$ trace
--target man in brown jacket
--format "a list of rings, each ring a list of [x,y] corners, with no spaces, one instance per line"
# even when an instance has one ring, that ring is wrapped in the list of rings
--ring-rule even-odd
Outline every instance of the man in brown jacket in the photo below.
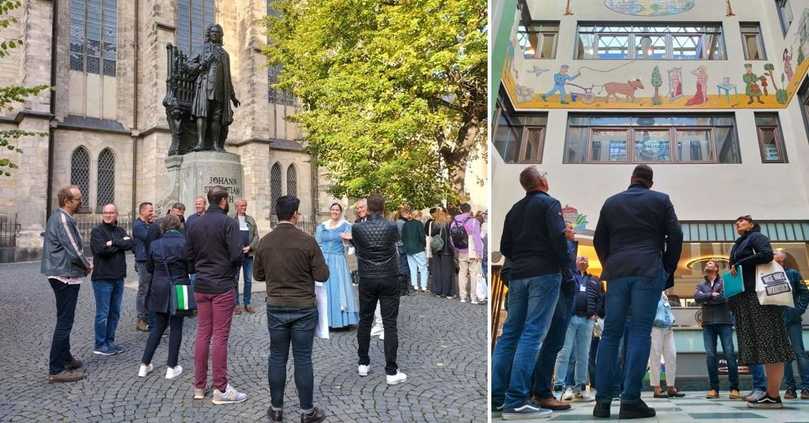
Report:
[[[268,412],[271,422],[281,422],[286,378],[286,368],[291,342],[295,357],[294,364],[295,378],[302,414],[301,423],[315,423],[323,421],[326,417],[321,410],[313,406],[313,370],[311,358],[314,333],[318,319],[315,295],[315,283],[329,280],[329,271],[322,253],[315,239],[295,226],[300,215],[298,211],[300,200],[293,196],[281,196],[275,204],[279,222],[275,229],[261,239],[254,257],[253,277],[257,280],[266,281],[268,327],[270,336],[269,379],[271,395],[271,405]]]

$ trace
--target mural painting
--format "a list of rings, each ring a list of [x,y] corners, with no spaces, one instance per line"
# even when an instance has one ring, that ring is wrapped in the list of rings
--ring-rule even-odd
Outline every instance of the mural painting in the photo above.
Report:
[[[695,0],[605,0],[604,3],[606,7],[615,12],[632,16],[647,16],[652,17],[677,15],[691,10],[695,5]]]
[[[588,220],[586,215],[580,214],[576,208],[566,204],[562,211],[563,219],[567,222],[571,223],[576,231],[582,231],[587,229]]]

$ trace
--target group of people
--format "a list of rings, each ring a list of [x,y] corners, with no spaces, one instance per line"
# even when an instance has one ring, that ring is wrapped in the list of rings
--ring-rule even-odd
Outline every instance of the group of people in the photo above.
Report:
[[[149,332],[137,375],[144,378],[154,371],[153,356],[165,332],[169,329],[166,379],[175,379],[184,372],[178,360],[185,317],[195,317],[193,399],[200,400],[209,396],[214,404],[240,403],[248,397],[230,384],[227,371],[228,342],[233,316],[242,312],[252,313],[251,280],[265,281],[270,351],[268,375],[272,399],[268,414],[272,421],[282,421],[287,359],[291,345],[294,357],[295,382],[300,401],[302,422],[320,422],[326,415],[313,404],[312,346],[319,317],[315,292],[317,284],[327,286],[329,325],[336,327],[358,325],[358,376],[365,377],[371,373],[369,347],[375,314],[381,323],[380,338],[384,339],[386,384],[397,385],[408,378],[397,366],[398,335],[397,324],[404,262],[413,261],[418,273],[423,271],[421,252],[413,248],[412,240],[401,241],[415,226],[426,246],[430,231],[452,232],[430,223],[427,230],[405,217],[403,226],[385,217],[385,201],[377,194],[357,202],[357,221],[352,225],[344,221],[341,204],[332,204],[330,219],[318,226],[314,237],[298,229],[300,200],[292,196],[281,196],[273,206],[280,223],[268,234],[260,238],[254,219],[246,214],[247,201],[235,200],[235,217],[228,216],[230,200],[228,191],[220,186],[211,187],[206,198],[195,199],[195,213],[185,219],[185,206],[176,202],[164,217],[156,218],[152,203],[141,203],[131,236],[117,224],[118,211],[113,203],[103,206],[102,222],[91,231],[92,261],[83,254],[84,245],[74,217],[83,200],[79,187],[67,185],[58,192],[59,207],[47,221],[41,267],[55,293],[57,321],[49,358],[49,383],[72,382],[85,378],[84,364],[70,353],[70,337],[80,287],[88,275],[92,281],[96,302],[94,355],[111,356],[124,351],[115,341],[127,269],[125,252],[133,250],[138,274],[137,329]],[[479,220],[462,216],[463,225],[473,220],[468,229],[469,241],[477,244],[476,267],[483,269]],[[346,258],[349,249],[357,258],[356,280],[352,278]],[[245,282],[241,305],[238,293],[240,272]],[[353,293],[353,281],[357,283],[358,297]],[[209,361],[213,378],[208,381]]]
[[[604,270],[598,278],[587,273],[587,257],[578,257],[574,228],[563,220],[560,202],[549,195],[548,176],[532,166],[520,172],[520,182],[527,195],[513,206],[505,218],[500,248],[505,260],[501,274],[509,289],[506,304],[508,314],[492,356],[492,410],[506,420],[547,417],[557,410],[569,409],[571,401],[595,401],[593,417],[610,418],[610,404],[615,397],[620,397],[619,419],[654,417],[656,412],[641,399],[642,379],[648,368],[655,397],[683,397],[676,387],[676,352],[673,333],[674,318],[666,291],[673,287],[676,267],[681,254],[683,236],[672,202],[667,194],[653,190],[653,170],[645,164],[634,168],[628,189],[608,198],[602,207],[592,242]],[[742,274],[743,292],[726,296],[717,262],[705,263],[705,281],[696,288],[695,299],[703,307],[702,320],[710,388],[705,398],[719,398],[716,340],[719,336],[728,362],[731,399],[744,399],[751,408],[782,408],[780,385],[786,378],[788,400],[798,397],[790,363],[796,357],[801,376],[801,398],[809,400],[809,363],[801,337],[801,317],[809,303],[809,293],[797,271],[787,267],[784,252],[775,251],[752,217],[745,215],[735,221],[738,237],[728,257],[730,275]],[[783,266],[791,284],[794,308],[760,303],[756,291],[756,266],[767,264],[774,260]],[[753,377],[753,391],[745,397],[739,393],[737,363],[750,366]],[[666,391],[662,389],[660,379],[661,357],[665,362]],[[734,326],[738,339],[738,360],[733,348],[732,333]],[[588,380],[596,393],[593,399],[583,389]],[[554,376],[557,390],[565,386],[561,401],[554,396]]]

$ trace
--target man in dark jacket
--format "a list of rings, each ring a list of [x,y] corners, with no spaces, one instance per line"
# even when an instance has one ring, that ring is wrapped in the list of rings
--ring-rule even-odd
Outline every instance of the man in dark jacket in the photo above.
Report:
[[[195,398],[204,398],[207,381],[207,370],[209,351],[212,355],[213,385],[213,404],[239,403],[247,399],[246,395],[237,391],[228,383],[227,372],[227,347],[235,304],[236,276],[242,260],[242,251],[238,224],[236,220],[227,216],[228,207],[228,192],[223,186],[213,186],[208,193],[209,208],[205,214],[197,219],[187,232],[187,254],[197,275],[194,287],[194,293],[197,304],[197,330],[194,353],[195,367],[194,383],[195,391]]]
[[[396,362],[398,346],[397,320],[400,300],[397,280],[400,274],[397,247],[400,238],[397,226],[384,218],[384,198],[375,194],[367,198],[368,219],[352,226],[352,241],[356,249],[360,281],[359,286],[360,320],[357,333],[359,362],[358,371],[360,376],[367,376],[370,365],[369,349],[371,326],[375,309],[378,301],[380,305],[384,329],[384,347],[386,364],[385,368],[387,383],[393,385],[404,382],[408,376],[400,371]]]
[[[123,352],[123,348],[114,343],[116,330],[119,318],[126,274],[126,259],[125,252],[134,248],[134,240],[117,223],[118,213],[115,204],[107,204],[102,209],[102,223],[93,228],[91,232],[91,248],[94,260],[94,269],[91,277],[96,301],[95,328],[95,341],[94,354],[106,356],[117,354]]]
[[[159,226],[154,222],[155,218],[154,208],[151,202],[143,202],[138,206],[139,215],[133,224],[133,237],[135,241],[134,247],[135,259],[135,268],[138,275],[138,288],[136,300],[137,318],[136,329],[143,332],[149,332],[148,322],[147,324],[148,315],[145,305],[146,295],[148,291],[148,285],[151,279],[151,275],[148,271],[145,264],[148,258],[149,246],[151,241],[159,237]]]
[[[730,399],[740,399],[738,371],[738,367],[733,342],[733,321],[727,299],[724,293],[724,284],[719,274],[718,265],[713,261],[708,261],[705,265],[705,279],[697,285],[694,296],[696,303],[701,304],[702,312],[703,341],[706,353],[706,363],[709,377],[710,389],[705,398],[714,399],[719,397],[719,386],[717,352],[717,336],[720,339],[724,355],[727,361],[730,386]]]
[[[526,196],[515,204],[506,215],[500,247],[502,253],[511,263],[508,299],[508,315],[493,354],[492,397],[494,410],[503,409],[503,419],[518,419],[542,417],[549,415],[551,411],[542,409],[530,402],[530,394],[537,357],[549,328],[559,298],[562,280],[561,269],[568,267],[570,262],[567,241],[564,236],[567,231],[562,215],[559,201],[548,195],[549,184],[545,174],[541,174],[536,167],[532,166],[523,170],[520,175],[520,183],[526,192]]]
[[[609,418],[618,359],[618,346],[626,323],[628,340],[625,358],[623,391],[621,398],[620,418],[639,418],[655,416],[655,411],[640,399],[641,383],[648,361],[651,344],[651,330],[658,301],[663,290],[673,286],[673,276],[682,250],[682,232],[673,206],[667,194],[650,190],[653,184],[653,171],[648,165],[639,165],[633,170],[630,188],[607,199],[601,210],[594,236],[593,244],[604,269],[601,276],[607,283],[605,326],[597,357],[598,366],[596,379],[597,393],[594,417]]]
[[[266,281],[267,291],[267,316],[270,339],[270,352],[268,374],[271,397],[271,406],[268,413],[272,422],[281,422],[283,417],[283,404],[286,381],[286,372],[290,343],[294,351],[294,366],[296,386],[302,413],[301,421],[307,423],[321,422],[326,416],[313,405],[314,378],[311,358],[313,341],[318,319],[318,311],[316,306],[315,285],[328,280],[329,272],[322,252],[314,238],[296,227],[300,214],[298,210],[300,200],[293,196],[282,196],[276,202],[276,214],[280,222],[275,229],[261,239],[255,252],[253,272],[256,279]]]
[[[423,223],[412,216],[412,210],[409,206],[403,207],[402,214],[406,221],[401,229],[403,247],[406,255],[409,269],[411,285],[415,291],[419,291],[426,292],[428,279],[427,262],[425,250],[426,248],[426,240]]]
[[[794,308],[786,308],[784,312],[785,324],[792,348],[797,360],[801,382],[800,387],[801,391],[800,395],[801,399],[809,399],[809,359],[805,350],[802,337],[802,316],[805,312],[809,303],[809,289],[803,284],[801,275],[796,269],[788,267],[786,263],[786,253],[778,249],[774,254],[774,260],[784,268],[792,286]],[[797,399],[796,385],[793,370],[792,361],[785,363],[784,378],[784,384],[786,388],[784,399]]]

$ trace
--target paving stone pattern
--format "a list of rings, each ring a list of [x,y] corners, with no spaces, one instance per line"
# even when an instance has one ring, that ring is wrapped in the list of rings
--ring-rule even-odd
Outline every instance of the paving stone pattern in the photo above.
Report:
[[[171,381],[164,379],[168,338],[163,339],[153,360],[156,370],[145,379],[135,377],[148,334],[134,331],[136,283],[131,269],[124,296],[124,306],[116,341],[128,351],[118,356],[104,357],[92,355],[94,303],[91,283],[82,284],[71,341],[73,355],[84,361],[88,378],[75,384],[47,384],[47,359],[55,318],[55,301],[48,283],[39,273],[39,263],[0,265],[0,382],[4,388],[0,401],[0,422],[131,422],[206,422],[210,421],[231,422],[268,421],[266,412],[269,402],[267,371],[269,339],[263,293],[254,294],[258,313],[235,316],[229,344],[229,375],[231,383],[250,397],[243,404],[216,406],[206,401],[192,400],[192,351],[196,326],[194,319],[186,319],[179,362],[185,370],[179,378]],[[371,348],[372,372],[367,378],[358,378],[356,371],[356,331],[333,332],[330,340],[316,339],[313,356],[315,376],[315,404],[327,413],[329,422],[486,422],[486,307],[419,294],[402,298],[399,320],[399,366],[409,376],[406,383],[391,387],[385,384],[383,343],[374,337]],[[290,356],[285,404],[285,421],[300,421]]]

